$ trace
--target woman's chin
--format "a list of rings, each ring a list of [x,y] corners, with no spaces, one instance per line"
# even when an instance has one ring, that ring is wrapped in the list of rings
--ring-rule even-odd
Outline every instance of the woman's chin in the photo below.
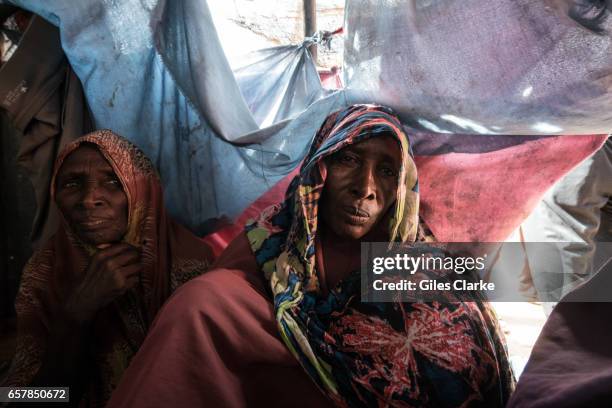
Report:
[[[348,240],[359,240],[366,236],[369,230],[370,229],[364,226],[358,226],[349,224],[345,224],[337,231],[337,235],[341,238]]]

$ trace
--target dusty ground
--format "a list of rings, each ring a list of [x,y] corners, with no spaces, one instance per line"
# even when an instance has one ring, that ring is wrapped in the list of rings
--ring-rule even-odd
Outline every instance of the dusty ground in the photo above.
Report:
[[[538,303],[518,302],[498,302],[493,304],[495,310],[501,322],[501,325],[507,340],[511,363],[518,378],[524,367],[530,354],[533,345],[537,339],[545,322],[546,318],[542,305]]]

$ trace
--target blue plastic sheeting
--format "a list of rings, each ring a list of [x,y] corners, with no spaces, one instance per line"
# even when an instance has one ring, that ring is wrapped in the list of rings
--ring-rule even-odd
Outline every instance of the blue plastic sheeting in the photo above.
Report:
[[[295,117],[306,109],[314,102],[329,93],[321,87],[319,76],[306,45],[293,46],[292,45],[264,49],[252,52],[241,58],[237,65],[232,67],[239,87],[255,120],[260,127],[266,127],[278,122]]]
[[[200,234],[207,232],[207,219],[224,215],[233,217],[299,163],[317,128],[330,111],[340,108],[344,101],[340,93],[321,100],[297,120],[281,122],[261,131],[241,94],[217,37],[206,1],[114,0],[57,0],[49,3],[36,0],[20,0],[10,2],[35,12],[60,27],[63,47],[76,73],[83,83],[85,92],[98,128],[109,128],[135,142],[153,160],[160,172],[164,184],[166,204],[170,213],[188,227]],[[283,111],[280,106],[274,120],[288,118],[323,95],[318,78],[313,90],[301,85],[306,101],[288,100],[290,109]],[[311,64],[310,73],[315,69],[312,62],[296,53],[301,65],[286,60],[303,79],[304,64]],[[243,146],[233,145],[225,140],[255,144]]]
[[[498,134],[574,134],[609,133],[612,129],[612,19],[609,1],[563,0],[349,0],[346,4],[344,65],[345,81],[349,100],[372,100],[395,107],[400,112],[405,123],[435,132]]]

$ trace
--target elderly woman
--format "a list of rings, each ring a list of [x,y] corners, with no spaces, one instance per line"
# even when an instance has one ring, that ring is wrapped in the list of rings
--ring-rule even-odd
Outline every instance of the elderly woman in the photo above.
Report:
[[[52,239],[30,259],[24,270],[16,304],[18,323],[17,348],[7,385],[16,386],[70,386],[70,402],[84,406],[104,406],[130,360],[142,343],[153,319],[170,293],[183,282],[204,272],[212,260],[210,250],[198,239],[165,214],[159,178],[151,163],[137,147],[109,131],[98,131],[75,140],[62,151],[56,163],[50,192],[62,215],[62,225]]]
[[[185,285],[167,303],[109,403],[110,407],[199,406],[243,407],[248,406],[424,406],[441,407],[472,406],[503,407],[514,383],[496,321],[487,304],[480,301],[448,303],[361,303],[360,298],[360,241],[405,241],[426,240],[428,233],[419,223],[417,174],[408,139],[396,117],[385,108],[369,105],[356,105],[329,116],[319,131],[300,171],[287,191],[285,202],[264,212],[259,220],[247,226],[244,234],[235,239],[208,272]]]

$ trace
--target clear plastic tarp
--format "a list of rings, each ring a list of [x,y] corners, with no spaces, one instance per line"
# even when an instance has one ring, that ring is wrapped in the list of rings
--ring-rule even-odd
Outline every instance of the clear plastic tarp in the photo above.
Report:
[[[434,132],[497,134],[572,134],[609,133],[612,128],[612,22],[610,2],[573,0],[348,0],[345,11],[345,81],[347,85],[349,100],[370,100],[399,108],[405,122]]]
[[[307,44],[303,45],[292,45],[268,48],[248,53],[232,66],[233,72],[241,92],[247,103],[248,107],[259,127],[267,127],[284,120],[294,118],[307,109],[312,103],[329,93],[323,89],[315,66],[308,51]]]

